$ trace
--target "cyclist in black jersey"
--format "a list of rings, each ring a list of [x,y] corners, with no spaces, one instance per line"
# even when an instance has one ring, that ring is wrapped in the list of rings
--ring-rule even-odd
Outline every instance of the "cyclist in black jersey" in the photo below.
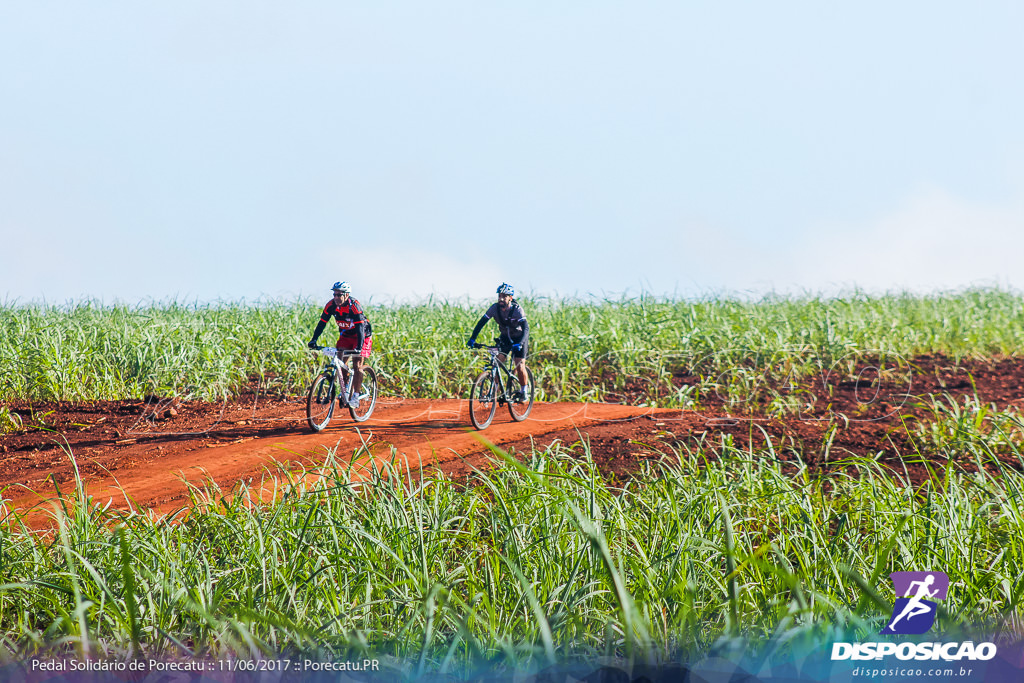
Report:
[[[497,289],[498,301],[489,308],[477,323],[467,343],[468,347],[473,348],[477,338],[487,321],[492,318],[497,322],[500,334],[496,341],[501,353],[500,357],[503,362],[508,353],[514,360],[516,373],[521,385],[525,387],[528,383],[528,379],[525,360],[528,354],[529,326],[525,314],[520,305],[514,298],[514,287],[503,282]],[[515,400],[525,400],[525,392],[521,388],[515,395]]]
[[[339,281],[332,286],[333,297],[324,307],[322,314],[311,339],[308,343],[309,348],[316,348],[317,340],[332,317],[336,320],[339,330],[339,337],[335,345],[339,352],[357,350],[361,353],[353,359],[354,378],[351,396],[345,398],[351,408],[358,408],[360,400],[365,397],[360,392],[364,375],[364,365],[371,352],[372,344],[372,328],[358,301],[351,296],[351,287],[346,281]]]

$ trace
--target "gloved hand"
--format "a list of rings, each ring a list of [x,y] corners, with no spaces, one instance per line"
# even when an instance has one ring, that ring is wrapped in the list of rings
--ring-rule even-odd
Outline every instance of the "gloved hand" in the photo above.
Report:
[[[307,347],[310,349],[316,349],[317,345],[315,340],[311,340],[307,343]]]
[[[468,339],[467,343],[467,347],[469,348],[473,348],[476,343],[476,337],[472,337]]]
[[[522,348],[522,344],[520,343],[514,343],[511,347],[513,351],[520,351]]]

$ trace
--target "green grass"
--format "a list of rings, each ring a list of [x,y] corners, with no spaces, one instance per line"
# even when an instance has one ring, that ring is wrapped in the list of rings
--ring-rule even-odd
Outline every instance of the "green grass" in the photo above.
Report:
[[[741,403],[765,392],[785,408],[772,386],[831,371],[847,373],[865,358],[893,365],[922,353],[944,353],[955,359],[1016,355],[1024,342],[1024,300],[1014,292],[985,289],[929,296],[891,295],[872,297],[854,294],[846,298],[768,298],[753,302],[723,299],[684,301],[649,297],[601,301],[526,299],[522,302],[531,322],[533,362],[542,398],[549,400],[594,400],[622,394],[630,381],[637,400],[668,406],[688,406],[710,392]],[[319,315],[320,301],[198,304],[162,303],[105,306],[86,300],[62,305],[6,304],[0,307],[0,400],[80,400],[139,398],[151,394],[213,399],[237,392],[252,379],[269,392],[302,393],[314,369],[314,359],[304,348]],[[464,348],[464,341],[484,308],[463,302],[429,301],[419,304],[368,305],[375,332],[375,361],[388,392],[409,397],[462,397],[481,356]],[[672,372],[686,372],[699,377],[698,387],[679,390],[671,383]],[[321,341],[334,340],[328,329]]]
[[[478,665],[525,667],[601,655],[658,661],[725,648],[738,641],[799,648],[829,637],[873,637],[888,618],[887,577],[892,570],[929,569],[947,572],[952,586],[939,618],[941,630],[1012,620],[1024,590],[1024,478],[1018,469],[970,473],[955,468],[917,489],[868,460],[849,460],[847,473],[821,477],[799,464],[785,472],[770,450],[709,443],[690,450],[680,444],[643,475],[621,486],[601,478],[582,443],[526,453],[523,462],[501,459],[469,485],[390,464],[365,481],[355,481],[341,459],[329,458],[319,484],[296,488],[284,472],[267,473],[284,497],[272,506],[252,505],[245,485],[231,498],[210,487],[193,491],[197,511],[159,524],[137,515],[113,515],[74,491],[55,512],[60,532],[49,536],[17,531],[0,533],[0,645],[11,658],[56,651],[110,659],[139,653],[167,657],[308,655],[334,659],[378,657],[404,677],[437,671],[464,671]]]
[[[582,445],[522,454],[526,465],[503,459],[469,486],[393,464],[362,483],[349,477],[347,453],[331,455],[316,486],[301,488],[284,472],[266,473],[284,499],[272,506],[254,506],[244,485],[231,497],[210,487],[193,491],[198,511],[157,524],[140,515],[115,515],[71,490],[55,513],[60,532],[46,536],[28,532],[12,514],[0,536],[0,646],[9,658],[62,651],[100,657],[306,654],[335,659],[373,655],[404,677],[435,671],[465,671],[479,663],[516,667],[604,655],[661,660],[758,641],[794,651],[835,638],[873,637],[890,613],[887,576],[892,570],[944,570],[953,583],[939,610],[940,630],[1019,623],[1024,583],[1022,417],[971,398],[921,397],[917,416],[905,424],[915,452],[901,455],[931,464],[934,478],[918,487],[870,459],[835,460],[827,477],[797,462],[781,466],[771,442],[757,447],[726,440],[677,443],[659,464],[625,484],[602,479]],[[956,360],[1018,355],[1024,335],[1024,301],[1014,292],[978,290],[929,296],[677,301],[645,297],[619,301],[525,300],[534,339],[532,364],[545,399],[596,400],[631,387],[630,399],[679,407],[696,404],[712,393],[739,403],[761,395],[780,416],[799,410],[800,396],[780,394],[777,388],[827,371],[850,374],[861,359],[880,360],[895,374],[918,354],[943,353]],[[0,399],[33,401],[137,398],[152,394],[216,399],[258,381],[261,391],[302,392],[316,366],[303,346],[318,316],[319,302],[255,304],[106,306],[90,303],[0,306]],[[482,309],[465,303],[432,301],[417,305],[370,306],[378,368],[390,393],[412,397],[462,396],[481,358],[461,346]],[[675,389],[672,373],[697,375],[697,386]],[[20,427],[7,409],[0,430]]]

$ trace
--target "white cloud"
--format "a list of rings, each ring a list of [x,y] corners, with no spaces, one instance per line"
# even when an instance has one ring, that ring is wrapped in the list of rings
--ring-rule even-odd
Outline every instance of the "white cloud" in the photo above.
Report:
[[[508,278],[501,266],[483,257],[465,256],[425,249],[385,247],[337,247],[327,250],[320,256],[319,271],[326,273],[328,278],[347,280],[352,285],[354,295],[365,303],[371,300],[382,302],[393,300],[418,300],[432,295],[440,298],[461,299],[468,295],[473,298],[489,298],[497,284]],[[325,292],[329,286],[329,282],[324,285]]]
[[[956,289],[974,285],[1024,287],[1024,202],[1017,200],[1000,205],[968,201],[938,190],[926,190],[911,196],[895,211],[867,222],[824,226],[790,257],[789,276],[793,284],[827,292],[856,286],[871,292],[902,290],[922,292]]]

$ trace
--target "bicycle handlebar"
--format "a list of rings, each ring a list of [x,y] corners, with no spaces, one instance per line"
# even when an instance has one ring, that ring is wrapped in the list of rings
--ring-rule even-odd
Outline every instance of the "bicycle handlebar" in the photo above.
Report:
[[[333,357],[338,356],[343,357],[350,357],[360,355],[360,351],[356,350],[342,350],[340,351],[333,347],[320,346],[311,347],[310,350],[328,356]]]

